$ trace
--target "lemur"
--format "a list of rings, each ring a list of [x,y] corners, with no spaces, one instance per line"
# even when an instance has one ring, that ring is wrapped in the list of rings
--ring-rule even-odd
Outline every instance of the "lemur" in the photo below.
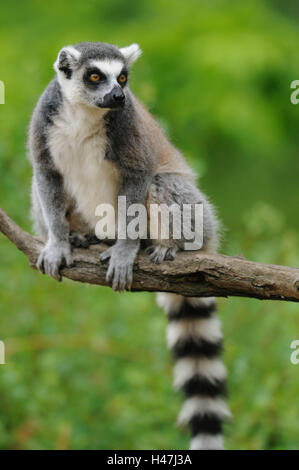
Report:
[[[194,174],[182,155],[170,142],[163,131],[151,115],[132,93],[128,85],[129,69],[142,52],[136,43],[122,49],[110,44],[86,42],[61,48],[54,66],[56,75],[41,96],[33,113],[29,133],[29,152],[33,169],[32,188],[32,212],[36,233],[46,241],[36,265],[40,271],[58,279],[60,266],[72,264],[72,246],[87,246],[94,242],[95,226],[98,219],[95,214],[95,208],[102,203],[113,205],[117,214],[117,196],[126,196],[127,206],[134,203],[143,204],[148,209],[151,204],[203,205],[203,250],[211,252],[217,250],[219,225],[214,209],[205,196],[196,186]],[[226,370],[220,358],[222,347],[222,335],[214,298],[194,298],[158,292],[158,303],[165,311],[168,317],[167,341],[176,362],[174,370],[174,386],[185,394],[185,401],[179,417],[179,423],[189,426],[192,435],[190,449],[223,449],[222,423],[231,417],[225,402],[226,388]],[[106,275],[114,290],[130,290],[133,276],[133,265],[141,245],[141,240],[115,238],[100,257],[99,263],[109,262]],[[174,260],[177,251],[184,249],[184,233],[180,239],[160,237],[146,241],[148,257],[155,263]]]

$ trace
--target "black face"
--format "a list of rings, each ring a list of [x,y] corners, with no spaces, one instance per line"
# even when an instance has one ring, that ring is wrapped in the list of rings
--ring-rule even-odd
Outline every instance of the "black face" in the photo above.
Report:
[[[98,67],[87,67],[85,73],[84,71],[83,80],[84,84],[87,90],[91,92],[96,99],[96,106],[103,108],[117,108],[123,106],[125,102],[125,95],[123,89],[126,85],[128,80],[128,72],[125,65],[117,77],[113,74],[106,75]]]

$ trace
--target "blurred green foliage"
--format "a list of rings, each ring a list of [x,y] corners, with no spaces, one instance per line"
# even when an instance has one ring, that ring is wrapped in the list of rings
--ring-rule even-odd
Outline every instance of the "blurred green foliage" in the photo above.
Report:
[[[201,186],[218,208],[226,230],[222,250],[228,254],[242,254],[253,260],[298,266],[298,207],[299,143],[298,122],[299,108],[290,103],[290,81],[299,78],[299,46],[298,11],[295,2],[262,1],[186,0],[123,1],[119,0],[28,1],[2,4],[0,18],[0,78],[6,84],[6,104],[0,107],[1,122],[0,135],[1,206],[25,228],[30,229],[29,202],[31,169],[26,158],[26,134],[31,112],[38,97],[53,74],[52,64],[61,46],[86,40],[111,42],[123,46],[138,41],[145,54],[134,67],[131,88],[156,116],[201,176]],[[149,293],[116,295],[110,289],[81,285],[65,281],[61,285],[29,269],[26,259],[6,240],[0,237],[1,326],[0,337],[6,344],[6,365],[0,367],[0,447],[26,449],[102,449],[187,448],[189,437],[173,426],[182,400],[171,388],[171,361],[164,342],[165,319]],[[225,359],[229,370],[230,401],[235,420],[227,429],[227,447],[234,449],[298,449],[298,414],[299,368],[290,363],[290,342],[299,338],[298,305],[242,299],[221,299],[219,304],[226,341]]]

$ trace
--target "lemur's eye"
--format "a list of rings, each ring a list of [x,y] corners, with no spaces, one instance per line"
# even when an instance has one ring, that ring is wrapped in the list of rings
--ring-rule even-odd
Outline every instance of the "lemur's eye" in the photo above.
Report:
[[[125,83],[127,79],[126,75],[125,74],[121,74],[118,79],[119,83]]]
[[[99,74],[94,73],[92,74],[91,74],[89,78],[92,80],[90,81],[96,82],[100,81],[101,77]]]

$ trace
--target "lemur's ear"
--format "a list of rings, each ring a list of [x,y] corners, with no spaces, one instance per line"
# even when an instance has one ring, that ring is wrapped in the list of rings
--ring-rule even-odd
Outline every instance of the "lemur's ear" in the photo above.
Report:
[[[139,46],[139,45],[134,43],[134,44],[131,45],[120,49],[121,52],[125,58],[127,63],[129,66],[135,62],[138,59],[142,52]]]
[[[72,46],[67,46],[60,50],[60,51],[56,60],[54,64],[54,69],[58,74],[59,70],[65,74],[66,78],[70,79],[72,75],[72,71],[76,66],[81,55],[79,51]]]

